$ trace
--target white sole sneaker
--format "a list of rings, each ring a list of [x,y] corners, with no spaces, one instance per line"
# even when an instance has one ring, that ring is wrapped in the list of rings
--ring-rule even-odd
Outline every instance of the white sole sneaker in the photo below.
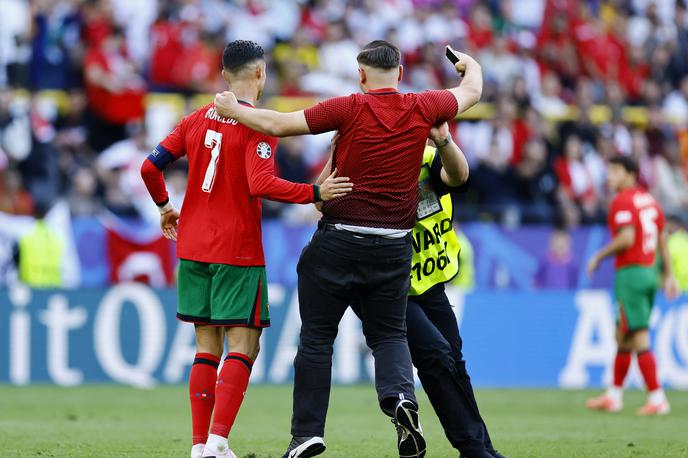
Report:
[[[319,437],[313,437],[308,440],[297,447],[287,452],[283,457],[290,458],[308,458],[316,456],[322,454],[326,449],[326,447],[323,438]]]

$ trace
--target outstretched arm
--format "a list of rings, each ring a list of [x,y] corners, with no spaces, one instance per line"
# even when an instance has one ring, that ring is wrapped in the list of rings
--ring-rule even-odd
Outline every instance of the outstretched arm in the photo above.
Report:
[[[215,95],[215,110],[223,117],[235,119],[240,123],[258,132],[275,137],[284,137],[298,135],[310,134],[311,132],[307,123],[303,110],[295,112],[283,113],[272,110],[264,109],[257,109],[240,104],[232,92],[226,91]]]
[[[448,89],[455,97],[458,103],[458,111],[457,115],[466,111],[477,103],[480,99],[482,94],[483,82],[482,69],[479,63],[472,57],[464,53],[456,52],[460,60],[455,65],[457,72],[464,75],[458,86]]]

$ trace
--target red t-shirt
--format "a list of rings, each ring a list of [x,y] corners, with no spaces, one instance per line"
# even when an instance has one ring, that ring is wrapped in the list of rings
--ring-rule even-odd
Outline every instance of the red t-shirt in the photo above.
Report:
[[[293,183],[276,177],[274,173],[274,154],[277,144],[277,139],[256,132],[232,119],[223,118],[217,114],[213,104],[209,104],[182,119],[174,131],[165,138],[144,163],[142,174],[155,203],[161,204],[168,201],[161,170],[168,163],[184,155],[188,157],[189,165],[187,188],[179,219],[177,253],[179,258],[202,262],[227,264],[241,266],[265,266],[261,230],[261,197],[284,202],[309,203],[314,201],[314,185]]]
[[[338,175],[349,177],[354,185],[353,192],[323,204],[323,222],[392,229],[411,229],[415,225],[418,200],[418,181],[423,153],[429,132],[432,126],[454,118],[458,110],[457,102],[452,92],[441,90],[402,94],[393,89],[383,89],[361,94],[332,98],[306,110],[304,115],[312,134],[338,130],[340,136],[333,157],[332,165],[338,169]]]
[[[111,92],[102,87],[86,81],[85,85],[86,93],[90,110],[96,113],[103,119],[112,124],[124,124],[142,118],[144,114],[143,100],[145,95],[145,89],[124,89],[119,92]],[[92,48],[86,54],[84,60],[84,69],[86,74],[91,67],[98,67],[107,73],[112,73],[113,59],[128,59],[124,54],[114,57],[107,54],[100,48]]]
[[[633,226],[635,230],[635,241],[631,247],[617,255],[615,265],[617,269],[631,265],[651,266],[655,265],[658,237],[664,227],[665,219],[663,211],[652,195],[637,186],[620,192],[611,203],[608,219],[608,223],[610,231],[613,237],[623,226]]]

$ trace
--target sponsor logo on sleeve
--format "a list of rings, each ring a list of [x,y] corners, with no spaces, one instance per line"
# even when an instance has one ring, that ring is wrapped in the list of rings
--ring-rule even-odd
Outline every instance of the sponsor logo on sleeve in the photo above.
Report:
[[[630,211],[624,210],[625,211],[621,211],[617,212],[614,219],[615,219],[616,224],[623,224],[630,223],[632,220],[632,214]]]

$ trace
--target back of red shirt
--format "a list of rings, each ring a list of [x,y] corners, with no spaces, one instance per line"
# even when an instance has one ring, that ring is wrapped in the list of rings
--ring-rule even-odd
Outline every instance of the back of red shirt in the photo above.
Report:
[[[424,148],[432,126],[454,118],[458,110],[458,105],[453,93],[445,90],[402,94],[393,89],[384,89],[330,99],[306,110],[305,115],[310,131],[315,134],[335,130],[339,131],[339,138],[333,157],[333,167],[338,168],[338,176],[349,176],[354,186],[353,192],[323,204],[324,221],[331,224],[339,223],[369,227],[397,229],[411,229],[415,225],[416,211],[418,200],[418,181]]]
[[[274,154],[278,139],[260,134],[231,119],[224,118],[218,115],[211,103],[185,117],[171,134],[164,139],[148,159],[160,170],[169,162],[184,155],[188,156],[189,166],[187,188],[179,219],[177,253],[180,258],[202,262],[227,264],[241,266],[261,266],[265,264],[261,236],[261,197],[287,202],[302,203],[312,202],[314,198],[312,185],[293,183],[274,177]],[[164,201],[168,196],[154,196],[156,202]]]
[[[622,268],[630,265],[653,266],[656,261],[656,256],[659,234],[664,229],[665,217],[661,208],[652,195],[640,188],[631,188],[620,193],[612,200],[608,218],[608,223],[612,238],[622,227],[631,226],[635,229],[635,240],[631,247],[617,255],[615,264],[616,268]]]

